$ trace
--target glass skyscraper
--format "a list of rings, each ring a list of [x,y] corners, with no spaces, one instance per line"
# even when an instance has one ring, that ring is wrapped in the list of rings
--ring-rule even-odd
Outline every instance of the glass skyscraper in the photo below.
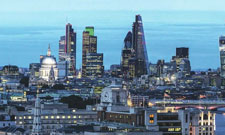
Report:
[[[87,69],[86,71],[87,63],[87,55],[90,53],[97,53],[97,36],[94,36],[94,27],[90,26],[89,26],[85,28],[85,31],[83,31],[83,36],[82,51],[82,77],[87,77]]]
[[[86,56],[86,77],[90,78],[101,77],[103,76],[104,69],[103,62],[103,53],[88,53]]]
[[[136,15],[136,19],[134,23],[133,24],[133,28],[132,33],[133,31],[132,41],[132,45],[135,52],[135,57],[136,61],[135,68],[135,75],[136,77],[140,77],[142,75],[148,74],[149,72],[149,70],[148,65],[149,67],[148,61],[148,57],[146,47],[145,37],[144,32],[143,26],[142,19],[140,15]]]
[[[176,57],[179,58],[189,58],[189,48],[183,47],[179,47],[181,48],[176,48]]]
[[[220,57],[221,71],[220,76],[221,74],[221,84],[224,88],[225,84],[225,36],[221,36],[219,39],[219,43]]]
[[[64,72],[62,76],[73,77],[75,77],[76,73],[76,34],[73,29],[71,24],[69,22],[66,26],[66,34],[60,38],[59,45],[59,70],[60,70]]]
[[[145,75],[149,74],[149,65],[147,52],[146,47],[145,37],[144,32],[143,26],[142,19],[140,15],[136,15],[135,22],[133,23],[133,27],[132,32],[129,32],[124,40],[124,47],[122,51],[121,62],[121,67],[124,79],[125,78],[127,78],[132,79],[136,77],[140,77],[141,75]]]
[[[129,31],[126,36],[124,40],[124,47],[122,51],[121,64],[121,68],[123,75],[124,78],[128,78],[129,66],[129,61],[132,57],[133,52],[132,45],[132,33]]]

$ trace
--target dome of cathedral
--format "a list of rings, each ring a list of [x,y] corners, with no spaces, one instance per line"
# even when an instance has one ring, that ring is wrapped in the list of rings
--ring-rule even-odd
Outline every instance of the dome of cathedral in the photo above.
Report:
[[[42,61],[42,65],[56,65],[56,60],[54,58],[50,57],[45,57]]]

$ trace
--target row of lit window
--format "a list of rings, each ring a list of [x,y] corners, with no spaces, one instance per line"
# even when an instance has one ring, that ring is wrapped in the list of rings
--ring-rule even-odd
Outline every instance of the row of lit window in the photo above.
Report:
[[[76,120],[72,122],[75,124],[78,122]],[[24,123],[21,121],[18,123],[21,125]],[[72,123],[70,120],[68,123]],[[82,122],[81,120],[80,122]]]
[[[42,119],[49,119],[49,118],[53,119],[57,118],[55,119],[60,119],[60,116],[41,116]],[[18,119],[32,119],[32,116],[23,116],[25,117],[20,116],[19,118],[18,116]],[[62,119],[68,118],[69,119],[73,118],[77,118],[77,116],[61,116]],[[78,118],[82,118],[81,114],[80,116],[79,114]],[[16,117],[15,115],[15,119],[17,119],[17,115]]]
[[[129,118],[128,114],[127,116],[120,115],[119,118]],[[118,118],[117,114],[116,116],[115,114],[115,118]],[[114,116],[110,115],[110,119],[111,118]]]

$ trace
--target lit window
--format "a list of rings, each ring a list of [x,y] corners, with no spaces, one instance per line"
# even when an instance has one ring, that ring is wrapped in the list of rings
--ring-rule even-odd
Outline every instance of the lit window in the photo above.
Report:
[[[59,117],[61,116],[57,116],[57,119],[61,118]]]
[[[15,118],[16,119],[17,119],[16,115]]]
[[[63,119],[65,119],[65,116],[62,116]]]
[[[150,120],[149,123],[152,124],[154,123],[154,120]]]
[[[19,119],[22,119],[22,117],[19,117]]]
[[[72,118],[70,117],[72,116],[68,116],[68,119]]]
[[[32,119],[32,117],[30,116],[28,116],[28,119]]]
[[[76,116],[73,116],[73,118],[76,118]]]
[[[26,116],[24,116],[24,119],[26,119]]]
[[[170,132],[173,132],[174,130],[174,128],[168,128],[169,133]]]
[[[79,117],[80,118],[81,118],[80,114]]]
[[[72,112],[76,112],[75,108],[74,110],[73,108]]]
[[[48,116],[45,116],[45,119],[48,119]]]
[[[19,124],[22,124],[22,121],[20,121]]]
[[[54,119],[54,116],[51,116],[51,119]]]
[[[74,123],[77,123],[77,121],[74,121]]]

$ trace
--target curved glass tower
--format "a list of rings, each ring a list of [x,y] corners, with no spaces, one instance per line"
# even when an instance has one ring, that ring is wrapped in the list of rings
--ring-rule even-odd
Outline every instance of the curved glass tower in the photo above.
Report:
[[[147,74],[149,73],[148,62],[148,57],[146,47],[145,37],[144,32],[143,26],[142,19],[140,15],[136,15],[136,19],[134,23],[133,24],[133,30],[132,44],[133,48],[135,51],[135,60],[136,58],[135,67],[135,76],[137,77],[141,77],[139,76]]]

